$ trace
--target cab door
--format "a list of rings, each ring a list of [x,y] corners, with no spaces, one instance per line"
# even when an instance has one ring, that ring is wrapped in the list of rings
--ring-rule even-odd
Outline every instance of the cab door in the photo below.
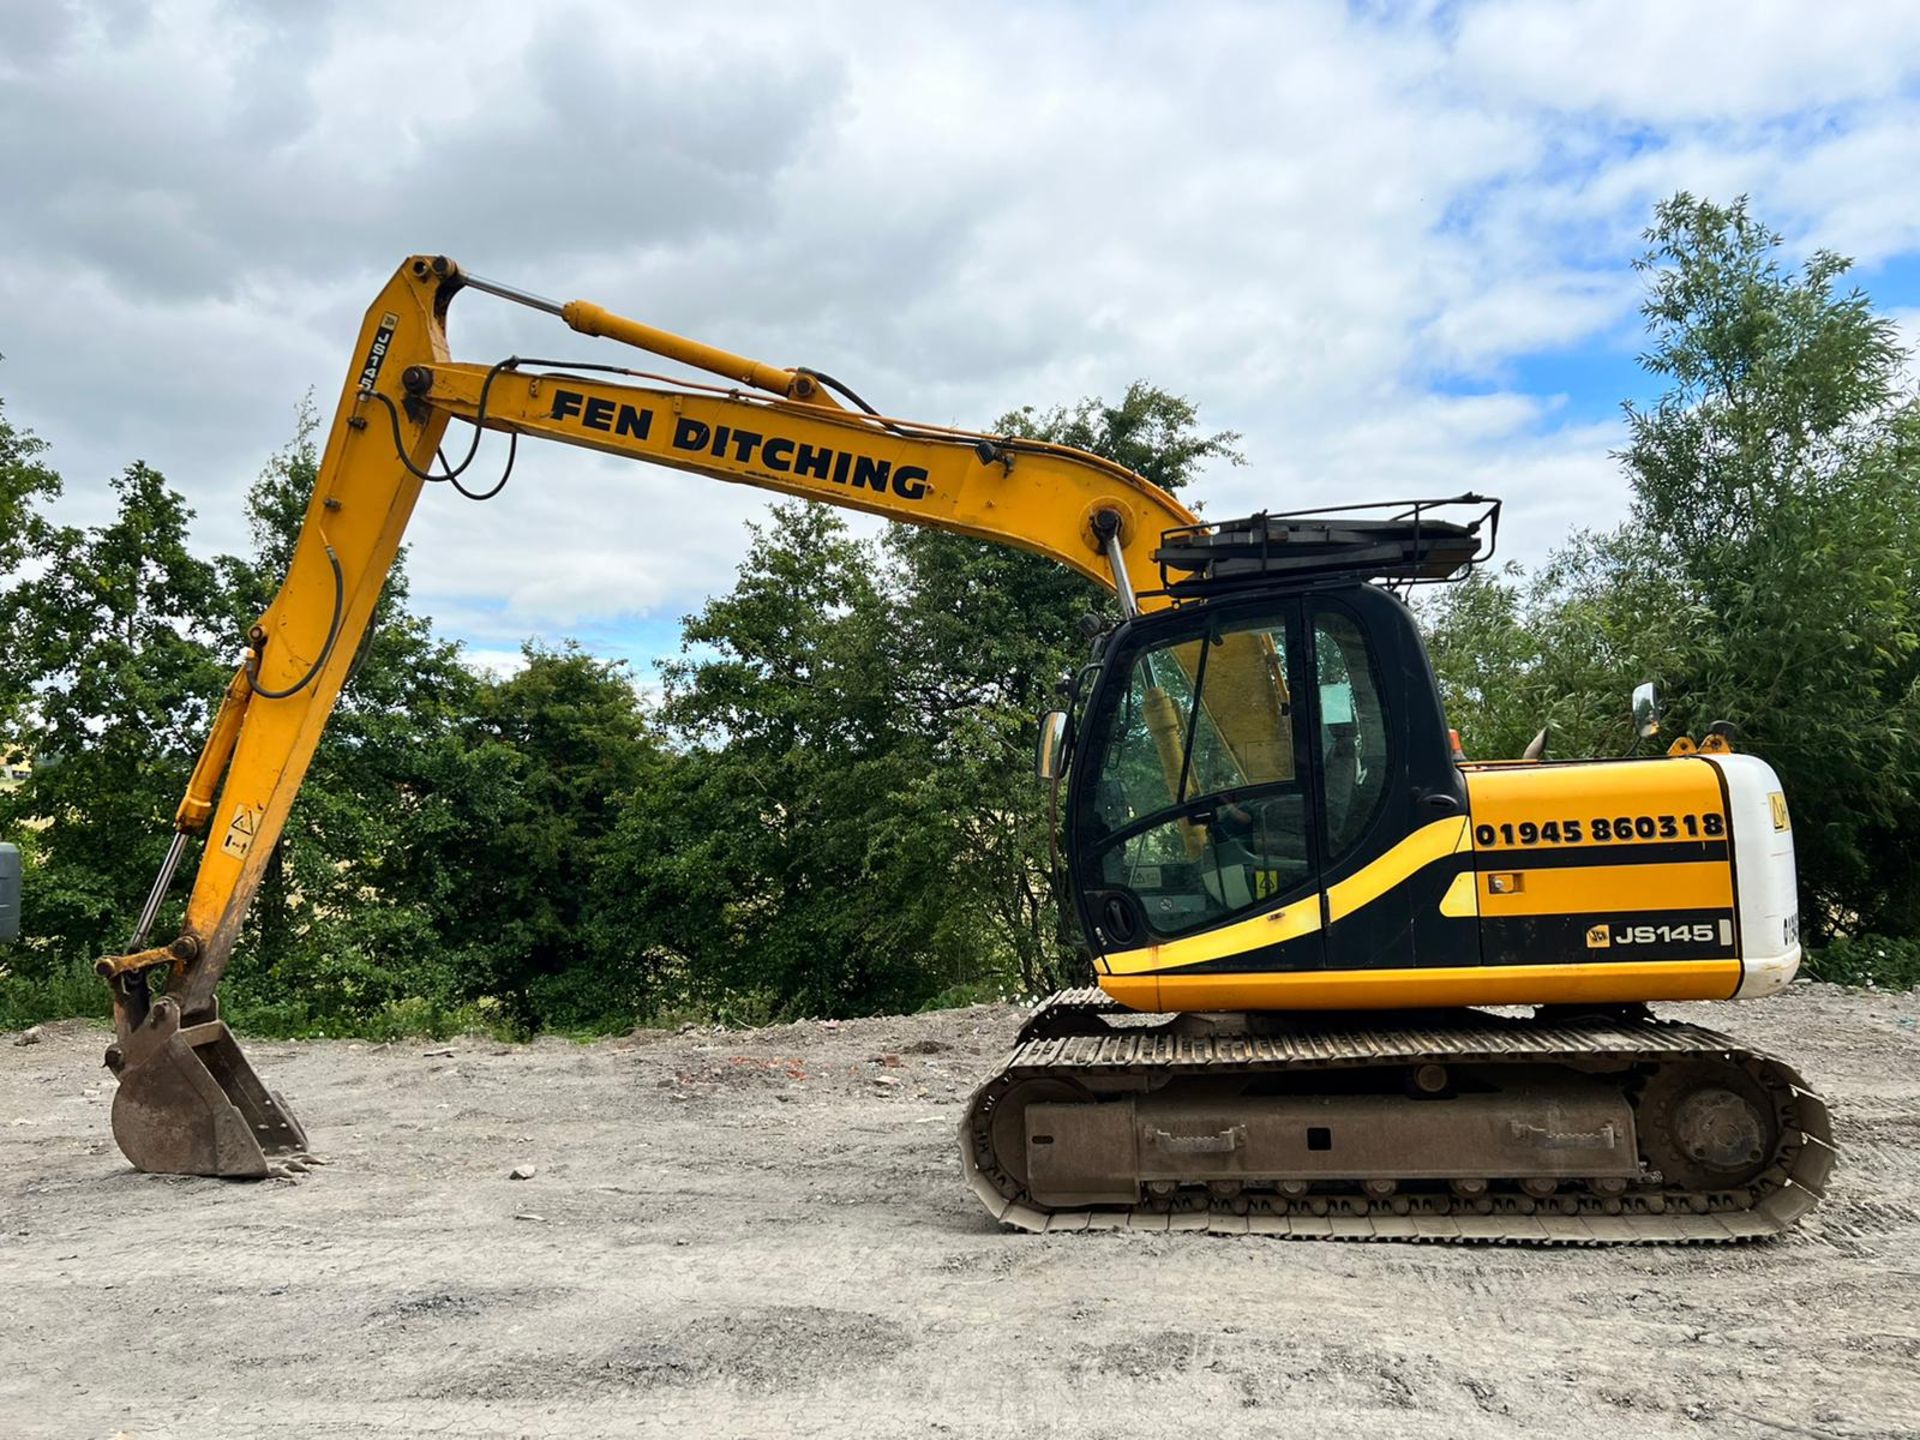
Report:
[[[1140,620],[1115,635],[1075,759],[1070,845],[1086,937],[1115,973],[1218,973],[1318,969],[1325,963],[1315,811],[1304,710],[1296,702],[1306,676],[1301,605],[1297,598],[1268,599]]]

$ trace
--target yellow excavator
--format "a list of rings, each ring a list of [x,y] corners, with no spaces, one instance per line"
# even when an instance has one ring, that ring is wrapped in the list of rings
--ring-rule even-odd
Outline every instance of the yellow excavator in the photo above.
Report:
[[[1098,984],[1050,997],[973,1097],[960,1127],[961,1168],[994,1218],[1025,1230],[1130,1227],[1331,1236],[1598,1243],[1738,1240],[1779,1233],[1818,1200],[1834,1159],[1826,1107],[1787,1063],[1704,1029],[1651,1017],[1647,1002],[1762,996],[1784,987],[1800,962],[1790,817],[1772,769],[1715,734],[1656,756],[1606,761],[1471,763],[1459,757],[1404,589],[1460,576],[1492,552],[1500,507],[1475,496],[1206,523],[1126,468],[1066,447],[885,417],[827,374],[756,362],[575,301],[560,305],[423,255],[405,261],[367,312],[283,589],[254,626],[177,813],[174,839],[127,950],[98,963],[114,994],[114,1137],[140,1170],[238,1177],[293,1173],[315,1161],[299,1121],[253,1071],[219,1014],[216,992],[246,912],[349,669],[424,483],[462,480],[485,430],[540,437],[1007,544],[1049,556],[1113,591],[1120,612],[1042,725],[1039,770],[1053,786],[1061,865]],[[478,291],[716,377],[700,384],[623,366],[512,357],[487,365],[452,360],[444,327],[451,300]],[[161,947],[146,942],[192,836],[206,837],[181,933]],[[442,440],[456,418],[473,430],[464,460],[449,464]],[[1643,737],[1658,729],[1650,694],[1635,697]]]

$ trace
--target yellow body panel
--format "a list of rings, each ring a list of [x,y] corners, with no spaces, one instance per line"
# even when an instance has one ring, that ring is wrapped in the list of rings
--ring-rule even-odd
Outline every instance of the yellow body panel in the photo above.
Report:
[[[1735,900],[1731,868],[1724,861],[1663,865],[1603,865],[1482,872],[1479,877],[1478,913],[1484,918],[1557,915],[1603,911],[1638,912],[1677,909],[1731,908]],[[1495,894],[1494,878],[1510,876],[1518,888]]]
[[[1321,970],[1264,974],[1101,976],[1101,990],[1123,1005],[1149,1012],[1264,1010],[1386,1009],[1480,1005],[1594,1003],[1731,998],[1741,982],[1742,967],[1738,959],[1351,971]]]
[[[1100,988],[1123,1004],[1149,1011],[1256,1009],[1267,1010],[1618,1002],[1729,998],[1739,987],[1743,969],[1733,939],[1736,897],[1732,861],[1724,851],[1729,824],[1717,770],[1704,760],[1677,758],[1640,761],[1467,766],[1471,816],[1432,821],[1326,891],[1206,931],[1109,955],[1098,963]],[[1340,954],[1290,959],[1291,969],[1221,971],[1213,966],[1317,931],[1363,911],[1428,866],[1459,869],[1432,901],[1440,917],[1477,926],[1482,964],[1409,964],[1402,968],[1342,969]],[[1651,929],[1624,928],[1616,945],[1612,916],[1652,920]],[[1703,848],[1720,850],[1718,858],[1699,858]],[[1687,937],[1670,945],[1669,930]]]
[[[1684,818],[1691,815],[1700,823],[1708,814],[1726,818],[1717,772],[1708,761],[1663,758],[1645,761],[1467,766],[1465,770],[1475,831],[1490,826],[1495,830],[1494,848],[1522,850],[1551,847],[1548,842],[1525,843],[1518,826],[1578,823],[1582,839],[1554,844],[1641,843],[1690,838]],[[1627,835],[1614,836],[1615,822],[1623,818],[1631,822],[1643,817],[1654,820],[1654,835],[1642,835],[1630,823]],[[1673,818],[1673,834],[1661,835],[1660,817]],[[1607,821],[1605,837],[1594,834],[1595,820]],[[1499,827],[1514,826],[1514,836],[1508,839]]]

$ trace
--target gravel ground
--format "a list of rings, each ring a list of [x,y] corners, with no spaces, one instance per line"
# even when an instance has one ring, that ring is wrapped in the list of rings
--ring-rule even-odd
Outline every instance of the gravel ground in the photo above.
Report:
[[[673,1429],[686,1434],[1163,1437],[1178,1428],[1236,1435],[1535,1436],[1601,1428],[1632,1436],[1920,1436],[1920,999],[1801,985],[1774,1002],[1674,1010],[1792,1058],[1832,1102],[1843,1162],[1828,1203],[1786,1241],[1737,1248],[1580,1250],[1364,1245],[1124,1232],[1030,1237],[993,1226],[958,1176],[955,1131],[965,1096],[1008,1045],[1022,1013],[1005,1007],[756,1031],[649,1034],[586,1045],[255,1043],[249,1051],[334,1163],[295,1183],[240,1184],[134,1174],[110,1143],[101,1030],[48,1026],[37,1045],[0,1048],[0,1436],[589,1436]]]

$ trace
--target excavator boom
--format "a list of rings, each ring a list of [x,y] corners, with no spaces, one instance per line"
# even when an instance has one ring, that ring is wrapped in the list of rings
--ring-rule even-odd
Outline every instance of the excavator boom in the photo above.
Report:
[[[219,1015],[216,994],[238,933],[368,625],[424,483],[443,474],[447,426],[457,418],[478,429],[549,439],[1044,553],[1104,586],[1119,586],[1128,612],[1166,600],[1136,601],[1125,576],[1147,573],[1159,534],[1195,518],[1171,497],[1120,465],[1065,447],[890,419],[836,403],[826,377],[751,360],[576,301],[562,305],[465,274],[445,257],[415,256],[403,263],[366,313],[282,590],[253,628],[176,816],[176,837],[126,953],[102,958],[97,968],[113,989],[117,1037],[107,1059],[120,1078],[113,1119],[118,1143],[140,1169],[253,1176],[302,1162],[307,1146],[299,1124],[255,1076]],[[452,361],[445,328],[450,301],[468,287],[552,314],[582,334],[609,338],[713,375],[726,384],[687,383],[616,365],[511,359],[490,366]],[[206,836],[181,932],[162,947],[145,944],[178,863],[195,835]],[[164,994],[151,993],[155,973],[165,972]]]

